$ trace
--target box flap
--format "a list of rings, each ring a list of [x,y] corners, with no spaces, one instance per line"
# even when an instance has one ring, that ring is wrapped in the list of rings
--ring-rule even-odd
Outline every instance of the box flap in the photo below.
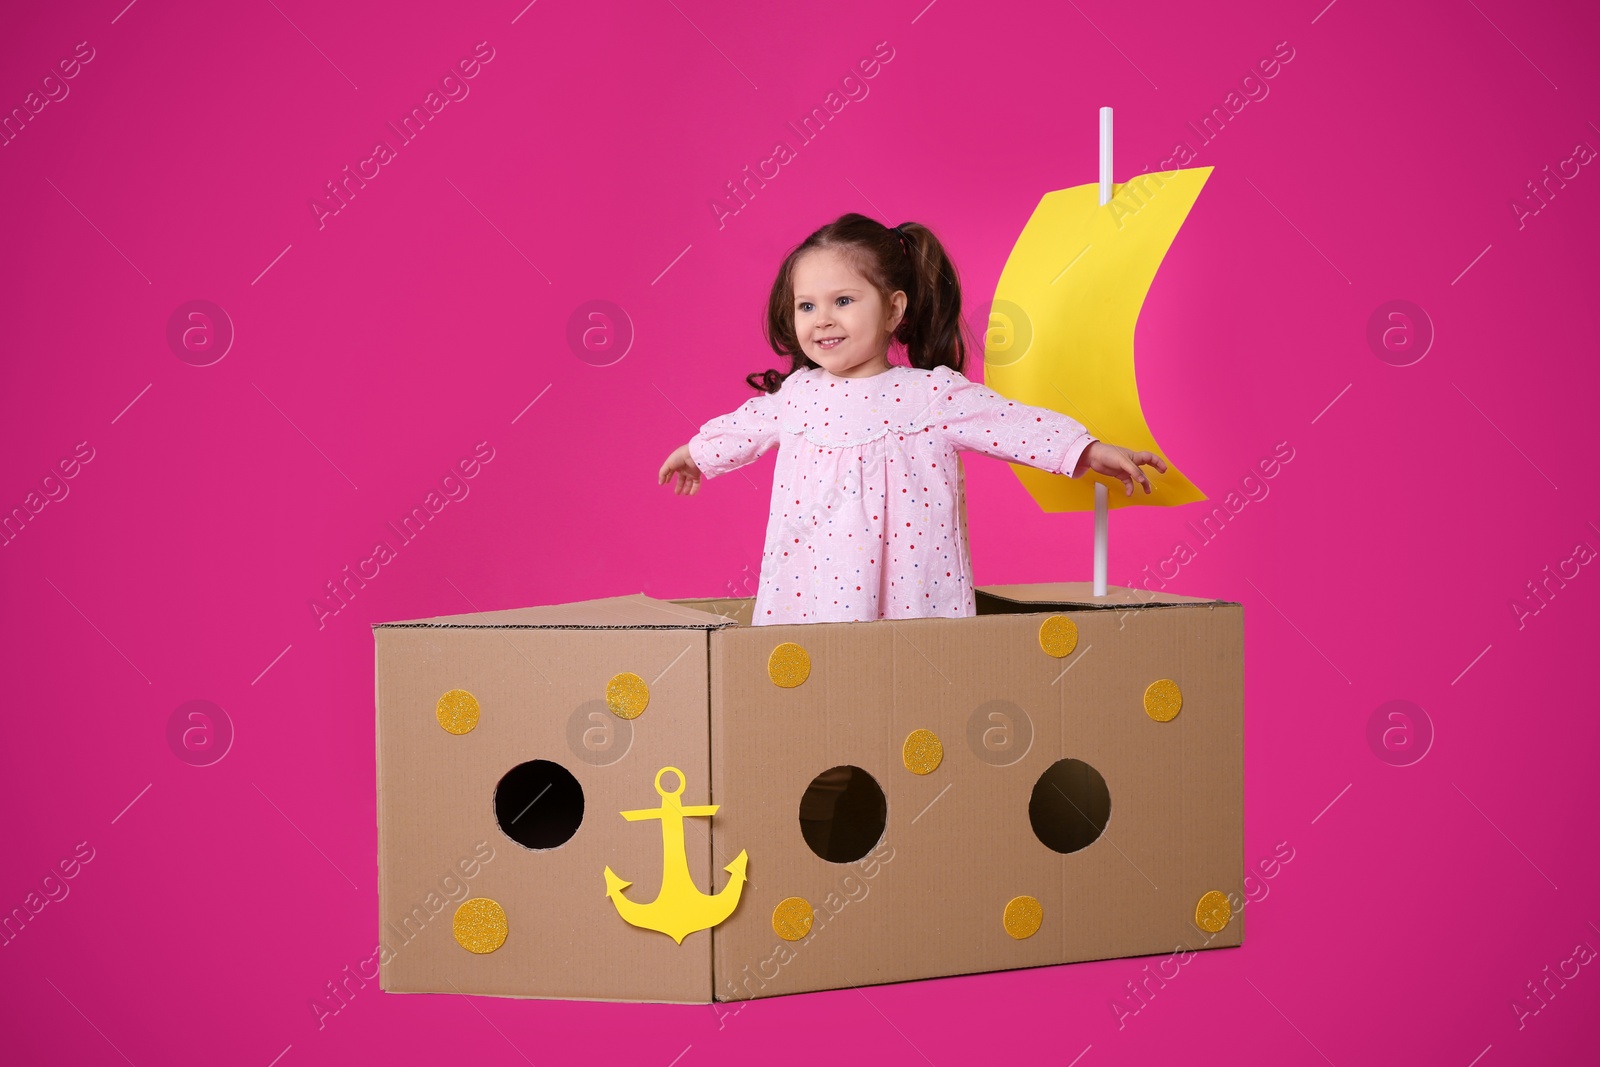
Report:
[[[395,627],[443,627],[605,629],[691,629],[710,630],[735,624],[736,620],[709,612],[655,599],[640,593],[573,603],[538,606],[373,624],[373,629]]]
[[[1009,613],[1018,611],[1017,604],[1044,611],[1053,607],[1092,608],[1123,608],[1131,606],[1158,607],[1172,605],[1197,604],[1219,605],[1232,602],[1109,585],[1105,597],[1094,597],[1092,582],[1060,582],[1035,584],[989,585],[975,588],[978,614]]]

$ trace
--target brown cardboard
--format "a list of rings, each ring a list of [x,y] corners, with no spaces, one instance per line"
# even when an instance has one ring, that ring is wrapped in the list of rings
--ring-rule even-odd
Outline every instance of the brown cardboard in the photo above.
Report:
[[[1118,588],[1096,600],[1086,582],[982,587],[975,618],[750,627],[750,599],[657,600],[640,596],[376,625],[379,741],[380,911],[396,927],[460,857],[487,840],[495,851],[469,889],[505,906],[511,933],[499,951],[477,956],[456,944],[449,926],[460,892],[382,967],[383,989],[591,999],[705,1002],[1242,943],[1242,911],[1213,937],[1194,926],[1195,903],[1210,889],[1242,900],[1242,608],[1237,604]],[[675,945],[668,936],[624,924],[603,891],[605,865],[632,882],[630,898],[651,900],[662,875],[659,823],[626,823],[617,812],[657,806],[654,774],[672,764],[690,778],[683,803],[718,803],[720,811],[684,836],[694,878],[703,893],[728,884],[723,866],[746,850],[749,877],[732,917]],[[856,863],[831,863],[811,852],[800,830],[799,800],[816,774],[845,763],[870,772],[887,799],[887,824],[878,845]],[[529,851],[500,832],[490,802],[496,782],[514,764],[537,756],[563,764],[584,787],[585,818],[575,837],[556,850]],[[1063,855],[1044,846],[1030,827],[1029,795],[1052,761],[1082,759],[1104,776],[1112,806],[1104,833],[1084,849]],[[602,704],[606,680],[627,669],[648,680],[652,694],[626,755],[602,767],[577,756],[567,728],[581,705]],[[433,712],[439,695],[456,687],[473,691],[484,707],[479,727],[460,737],[440,729]],[[768,655],[784,640],[807,649],[812,673],[800,687],[781,689],[767,676]],[[791,895],[808,899],[817,915],[808,938],[783,942],[772,930],[773,907]],[[913,729],[930,729],[943,741],[944,761],[929,775],[912,774],[902,763],[902,744]],[[1044,921],[1035,935],[1017,941],[1001,925],[1006,902],[1023,893],[1039,899]],[[1164,724],[1144,713],[1144,687],[1162,677],[1181,685],[1184,710]],[[1077,649],[1060,660],[1040,650],[1039,624],[1059,613],[1078,625]],[[1021,715],[1032,727],[1027,750],[1004,744],[1021,737]],[[1009,701],[1005,721],[989,719],[993,701]]]
[[[390,992],[450,992],[563,998],[703,1002],[710,1000],[710,931],[692,934],[681,945],[622,923],[604,892],[603,868],[608,865],[644,890],[660,882],[662,865],[659,829],[625,822],[617,812],[659,804],[651,784],[656,769],[671,763],[690,777],[685,801],[703,798],[709,786],[706,630],[723,622],[708,614],[639,596],[377,625],[378,793],[381,934],[396,954],[381,964],[381,987]],[[535,853],[502,834],[492,810],[494,787],[509,768],[534,757],[555,761],[571,771],[584,789],[584,824],[566,845]],[[404,920],[433,891],[438,901],[441,878],[485,839],[494,850],[469,892],[501,902],[509,917],[507,942],[496,952],[476,956],[456,944],[450,922],[459,900],[451,900],[427,922]],[[632,748],[616,765],[595,766],[575,757],[568,741],[569,718],[582,705],[603,705],[606,681],[626,669],[652,682],[649,707],[633,724]],[[478,727],[461,737],[442,730],[434,714],[438,696],[457,687],[473,692],[483,709]],[[709,838],[691,833],[685,838],[692,871],[708,870]]]

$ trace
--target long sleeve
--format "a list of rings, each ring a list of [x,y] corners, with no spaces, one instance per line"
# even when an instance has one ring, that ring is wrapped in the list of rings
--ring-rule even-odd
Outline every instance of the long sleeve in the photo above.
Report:
[[[747,401],[734,411],[706,422],[689,442],[691,456],[707,480],[750,463],[778,443],[780,430],[780,409],[774,394],[762,393]]]
[[[1010,462],[1015,462],[1071,477],[1084,450],[1096,440],[1082,424],[1055,410],[1014,402],[982,384],[972,382],[951,369],[932,403],[932,425],[959,451],[974,451]]]

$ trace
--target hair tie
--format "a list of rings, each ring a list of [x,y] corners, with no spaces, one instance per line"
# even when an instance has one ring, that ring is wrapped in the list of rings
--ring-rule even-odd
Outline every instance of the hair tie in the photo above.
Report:
[[[909,258],[910,253],[908,239],[903,227],[905,223],[890,227],[899,239],[903,249]]]

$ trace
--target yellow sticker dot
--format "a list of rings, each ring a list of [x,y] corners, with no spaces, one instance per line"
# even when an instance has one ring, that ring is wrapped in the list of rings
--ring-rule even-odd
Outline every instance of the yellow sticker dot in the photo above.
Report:
[[[472,731],[478,724],[480,716],[480,706],[478,701],[470,692],[460,689],[452,689],[441,696],[436,703],[436,716],[440,726],[451,734],[462,735]]]
[[[1039,632],[1039,642],[1041,647],[1048,655],[1058,658],[1065,657],[1075,649],[1078,639],[1078,629],[1071,619],[1064,616],[1055,615],[1048,618],[1041,624]]]
[[[786,688],[794,688],[806,681],[809,675],[811,666],[809,655],[804,648],[794,642],[784,642],[775,647],[769,657],[768,669],[769,675],[774,684]]]
[[[606,687],[606,702],[609,709],[619,717],[630,720],[638,717],[647,707],[650,695],[647,683],[639,676],[631,672],[620,672],[610,679]]]
[[[1197,903],[1195,915],[1196,925],[1207,932],[1214,933],[1219,932],[1226,927],[1231,917],[1232,909],[1227,897],[1223,893],[1213,890],[1204,894]]]
[[[799,941],[810,933],[814,917],[814,910],[808,901],[800,897],[789,897],[779,903],[774,910],[772,920],[773,931],[781,938],[788,941]]]
[[[1004,908],[1003,921],[1006,932],[1014,938],[1019,940],[1028,938],[1038,931],[1042,922],[1042,906],[1036,898],[1026,895],[1014,897]]]
[[[508,923],[505,911],[499,903],[489,898],[480,897],[466,900],[456,910],[453,920],[453,931],[455,938],[465,949],[478,954],[487,954],[501,947],[505,941],[508,933]]]
[[[1154,721],[1167,722],[1175,718],[1182,708],[1182,693],[1177,683],[1170,679],[1159,679],[1148,686],[1144,694],[1143,701],[1146,712]]]
[[[942,743],[937,735],[927,729],[916,729],[908,735],[903,746],[903,762],[907,769],[918,775],[925,775],[931,773],[941,764],[944,753]]]

